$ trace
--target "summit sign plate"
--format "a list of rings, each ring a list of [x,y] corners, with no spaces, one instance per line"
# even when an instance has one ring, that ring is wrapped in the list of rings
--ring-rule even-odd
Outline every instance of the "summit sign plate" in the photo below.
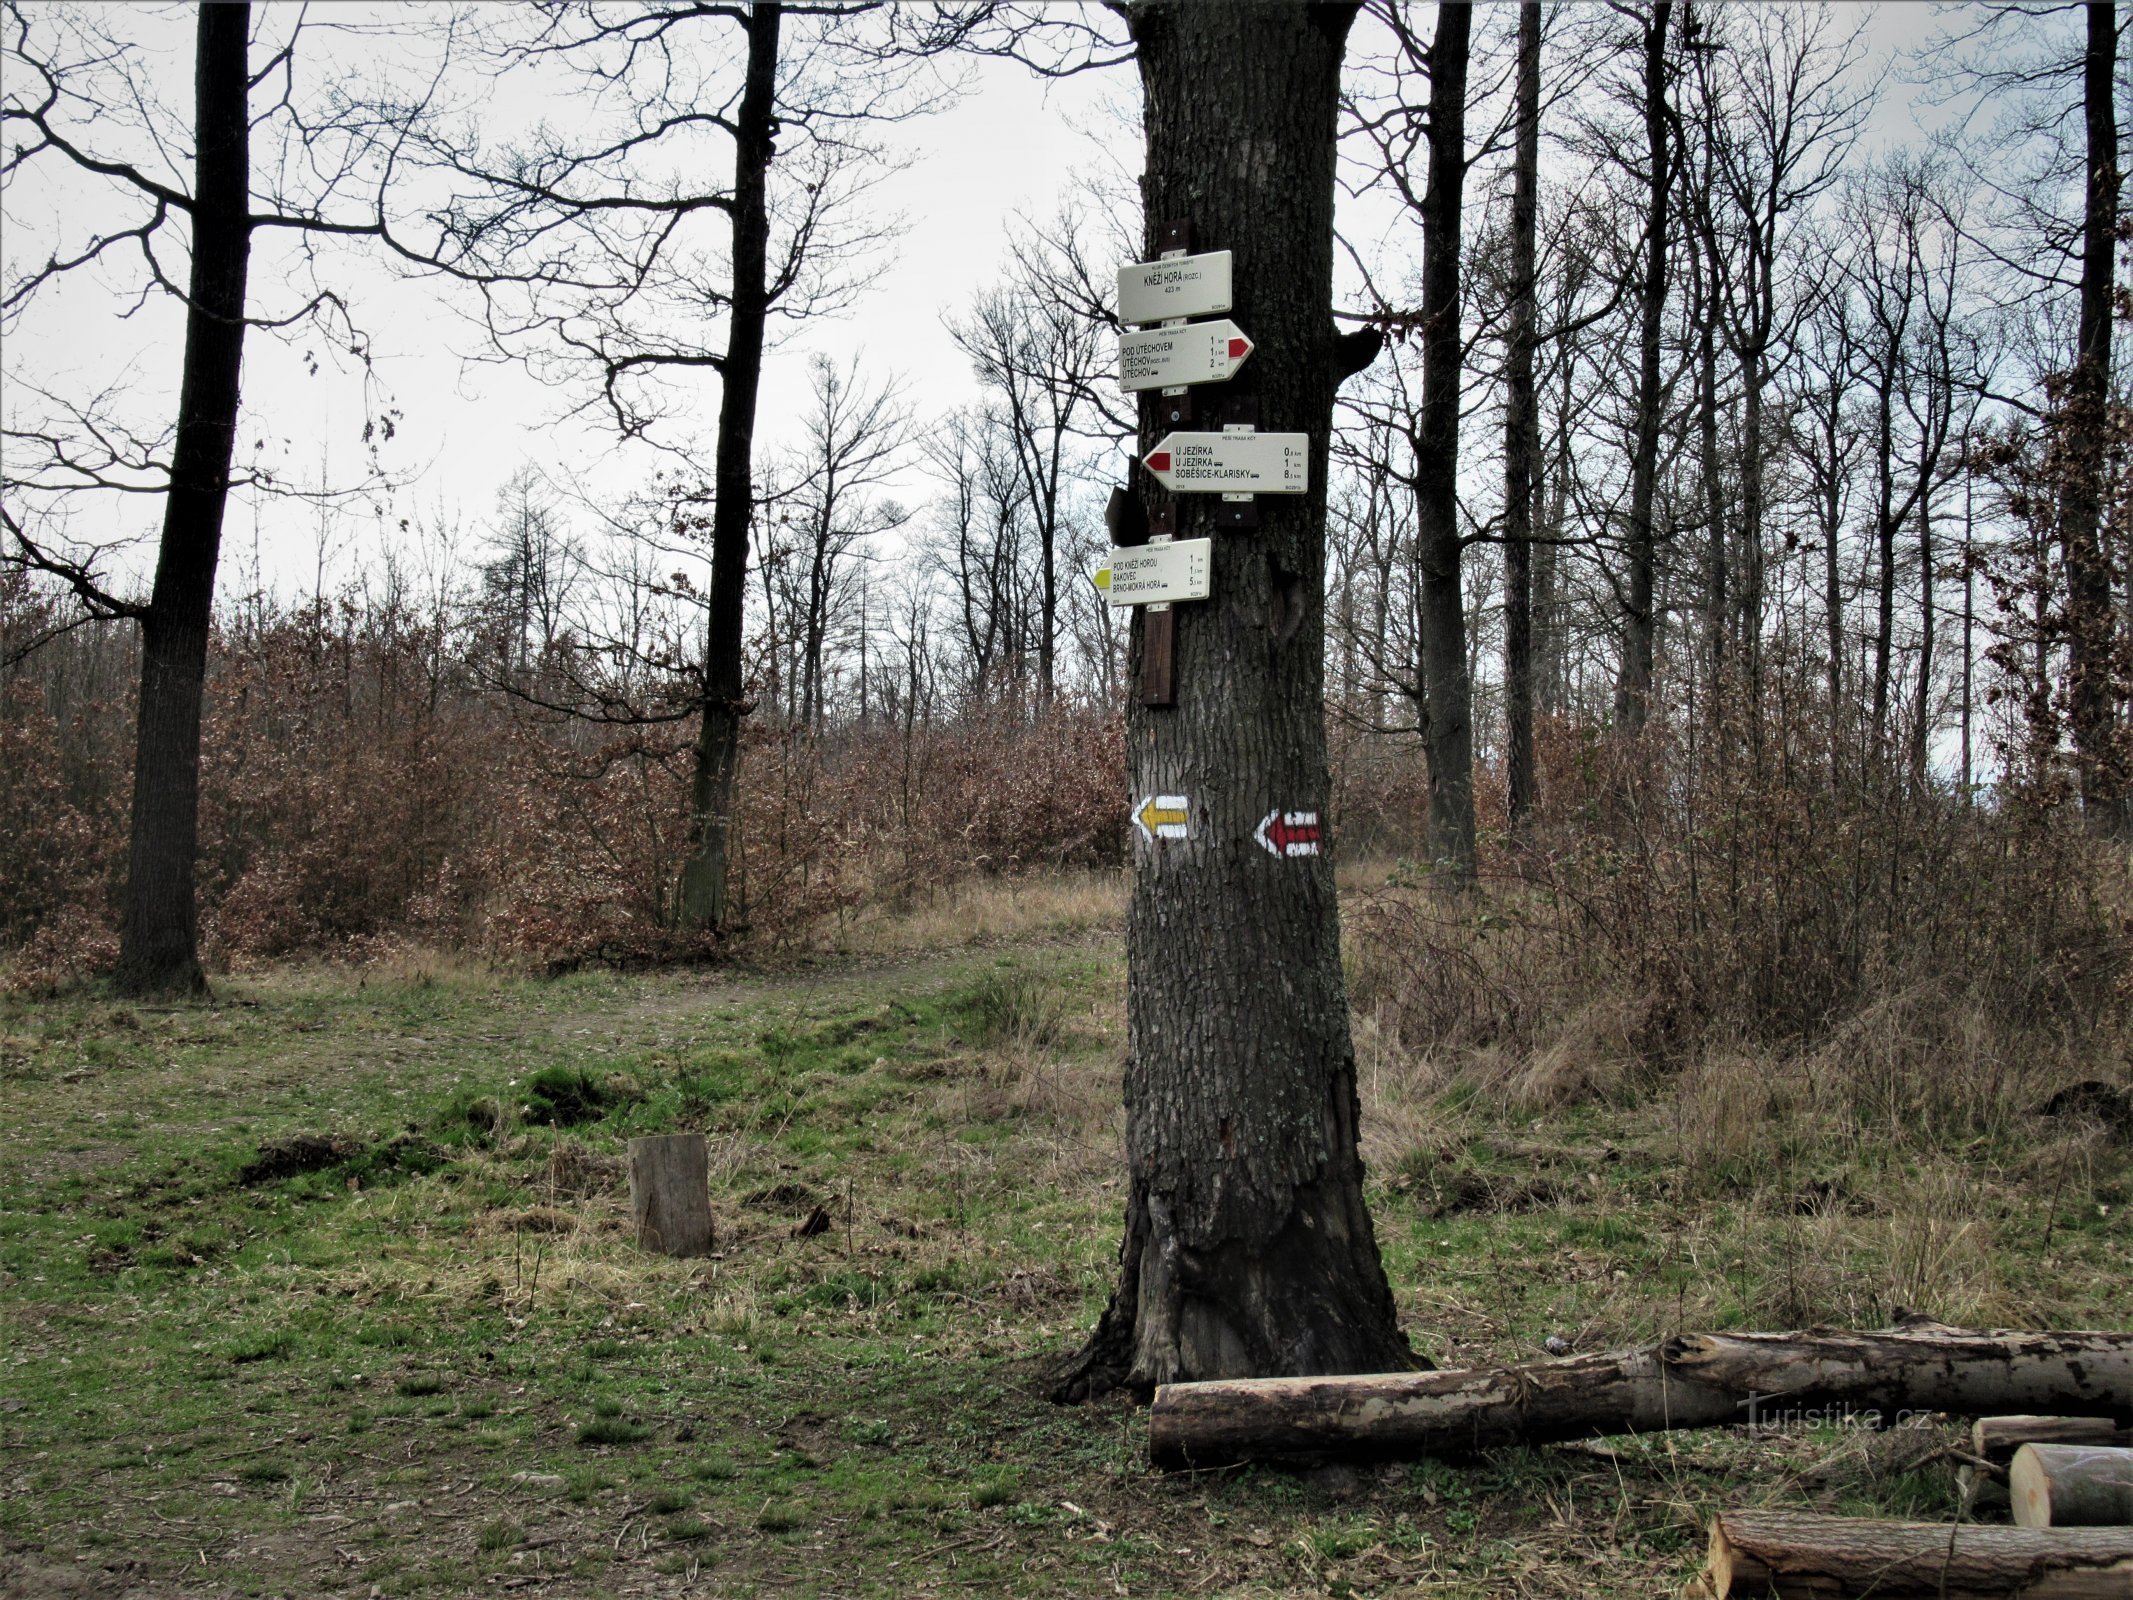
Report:
[[[1146,323],[1218,313],[1232,309],[1232,252],[1225,250],[1196,255],[1179,256],[1120,267],[1117,277],[1120,321],[1124,323]]]

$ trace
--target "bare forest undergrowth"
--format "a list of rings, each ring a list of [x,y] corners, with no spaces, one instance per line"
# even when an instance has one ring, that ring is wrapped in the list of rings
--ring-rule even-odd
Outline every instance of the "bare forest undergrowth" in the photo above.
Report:
[[[7,1002],[0,1044],[12,1157],[1,1179],[6,1360],[0,1368],[0,1594],[1360,1594],[1651,1596],[1687,1578],[1713,1509],[1753,1504],[1942,1518],[1957,1513],[1945,1426],[1686,1434],[1357,1472],[1153,1475],[1139,1412],[1045,1404],[1041,1378],[1095,1320],[1116,1269],[1123,980],[1116,880],[1074,876],[954,890],[900,918],[868,916],[770,968],[530,979],[444,956],[228,977],[211,1004],[156,1009],[74,995]],[[1604,996],[1550,1024],[1531,988],[1557,976],[1506,889],[1459,910],[1384,868],[1347,873],[1370,1197],[1406,1329],[1442,1365],[1536,1358],[1551,1335],[1585,1351],[1680,1328],[1882,1323],[1906,1309],[1974,1325],[2127,1326],[2132,1165],[2120,1051],[2097,1037],[2011,1055],[2004,1029],[1898,993],[1812,1042],[1650,1036],[1652,1016]],[[700,1127],[711,1139],[718,1255],[697,1263],[647,1259],[629,1243],[621,1148],[631,1133]],[[1450,963],[1498,998],[1493,1027],[1415,979]]]

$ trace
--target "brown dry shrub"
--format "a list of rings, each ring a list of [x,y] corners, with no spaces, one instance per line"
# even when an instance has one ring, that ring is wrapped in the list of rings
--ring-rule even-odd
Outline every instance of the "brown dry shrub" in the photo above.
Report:
[[[674,898],[688,852],[687,789],[696,730],[693,720],[620,729],[548,714],[496,690],[480,639],[445,607],[414,608],[388,588],[382,599],[359,591],[293,608],[255,601],[225,616],[212,639],[204,720],[198,894],[205,957],[222,966],[319,953],[354,959],[415,944],[568,965],[702,959],[726,948],[718,937],[673,929]],[[763,714],[745,726],[729,890],[740,932],[761,945],[798,941],[867,898],[891,900],[979,875],[1117,862],[1124,834],[1122,737],[1117,716],[1063,705],[1041,712],[989,705],[932,726],[872,722],[818,736]],[[0,674],[0,949],[38,943],[11,963],[19,981],[48,984],[109,960],[107,926],[123,871],[135,642],[118,625],[67,632]],[[57,611],[19,580],[0,590],[0,647],[50,633]]]
[[[1716,758],[1679,729],[1660,728],[1629,750],[1595,732],[1547,748],[1549,809],[1521,846],[1494,845],[1475,890],[1448,889],[1426,872],[1399,872],[1360,907],[1353,956],[1358,1001],[1405,1052],[1436,1057],[1450,1070],[1522,1106],[1613,1094],[1733,1052],[1789,1079],[1802,1106],[1872,1126],[1947,1136],[1999,1127],[2042,1077],[2109,1056],[2125,1018],[2133,945],[2109,897],[2111,855],[2062,812],[1971,807],[1899,773],[1830,758],[1826,731],[1765,729],[1769,745]],[[1692,1112],[1723,1145],[1736,1114],[1683,1084]]]

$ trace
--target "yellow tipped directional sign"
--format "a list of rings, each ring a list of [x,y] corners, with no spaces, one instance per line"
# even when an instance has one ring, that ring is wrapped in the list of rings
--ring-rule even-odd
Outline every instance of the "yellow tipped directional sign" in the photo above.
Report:
[[[1188,797],[1174,794],[1151,794],[1141,798],[1133,808],[1132,820],[1144,839],[1153,842],[1158,839],[1182,840],[1189,836],[1190,807]]]
[[[1151,262],[1129,264],[1118,269],[1119,316],[1123,323],[1145,323],[1224,312],[1231,309],[1232,252],[1225,250],[1196,255],[1179,255]]]
[[[1145,468],[1166,488],[1174,492],[1303,494],[1308,490],[1309,435],[1300,433],[1224,432],[1180,432],[1167,435],[1144,459]]]
[[[1114,607],[1206,600],[1211,592],[1211,539],[1203,538],[1160,542],[1114,553],[1110,567],[1099,569],[1092,581]]]
[[[1119,348],[1119,380],[1122,389],[1129,392],[1228,381],[1254,349],[1254,343],[1229,319],[1122,333]]]

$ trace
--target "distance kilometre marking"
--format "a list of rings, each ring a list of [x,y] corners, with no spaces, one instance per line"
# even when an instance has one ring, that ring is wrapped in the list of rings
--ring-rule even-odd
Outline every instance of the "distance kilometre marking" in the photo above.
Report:
[[[1278,808],[1261,821],[1254,833],[1255,839],[1274,856],[1285,858],[1317,856],[1320,852],[1322,831],[1317,811],[1284,811]]]
[[[1150,794],[1136,803],[1132,812],[1132,820],[1143,837],[1151,842],[1160,839],[1182,840],[1189,836],[1189,800],[1185,795]]]
[[[1114,607],[1207,600],[1211,591],[1211,539],[1203,538],[1157,542],[1115,553],[1109,566],[1092,575],[1096,586]]]
[[[1146,455],[1143,464],[1162,486],[1175,492],[1303,494],[1308,490],[1309,435],[1298,433],[1180,432],[1168,435]]]
[[[1228,381],[1256,347],[1231,320],[1223,320],[1122,333],[1119,348],[1119,382],[1126,392]]]
[[[1232,308],[1231,291],[1232,252],[1225,250],[1196,255],[1184,255],[1120,267],[1117,276],[1120,322],[1145,323],[1228,311]]]

